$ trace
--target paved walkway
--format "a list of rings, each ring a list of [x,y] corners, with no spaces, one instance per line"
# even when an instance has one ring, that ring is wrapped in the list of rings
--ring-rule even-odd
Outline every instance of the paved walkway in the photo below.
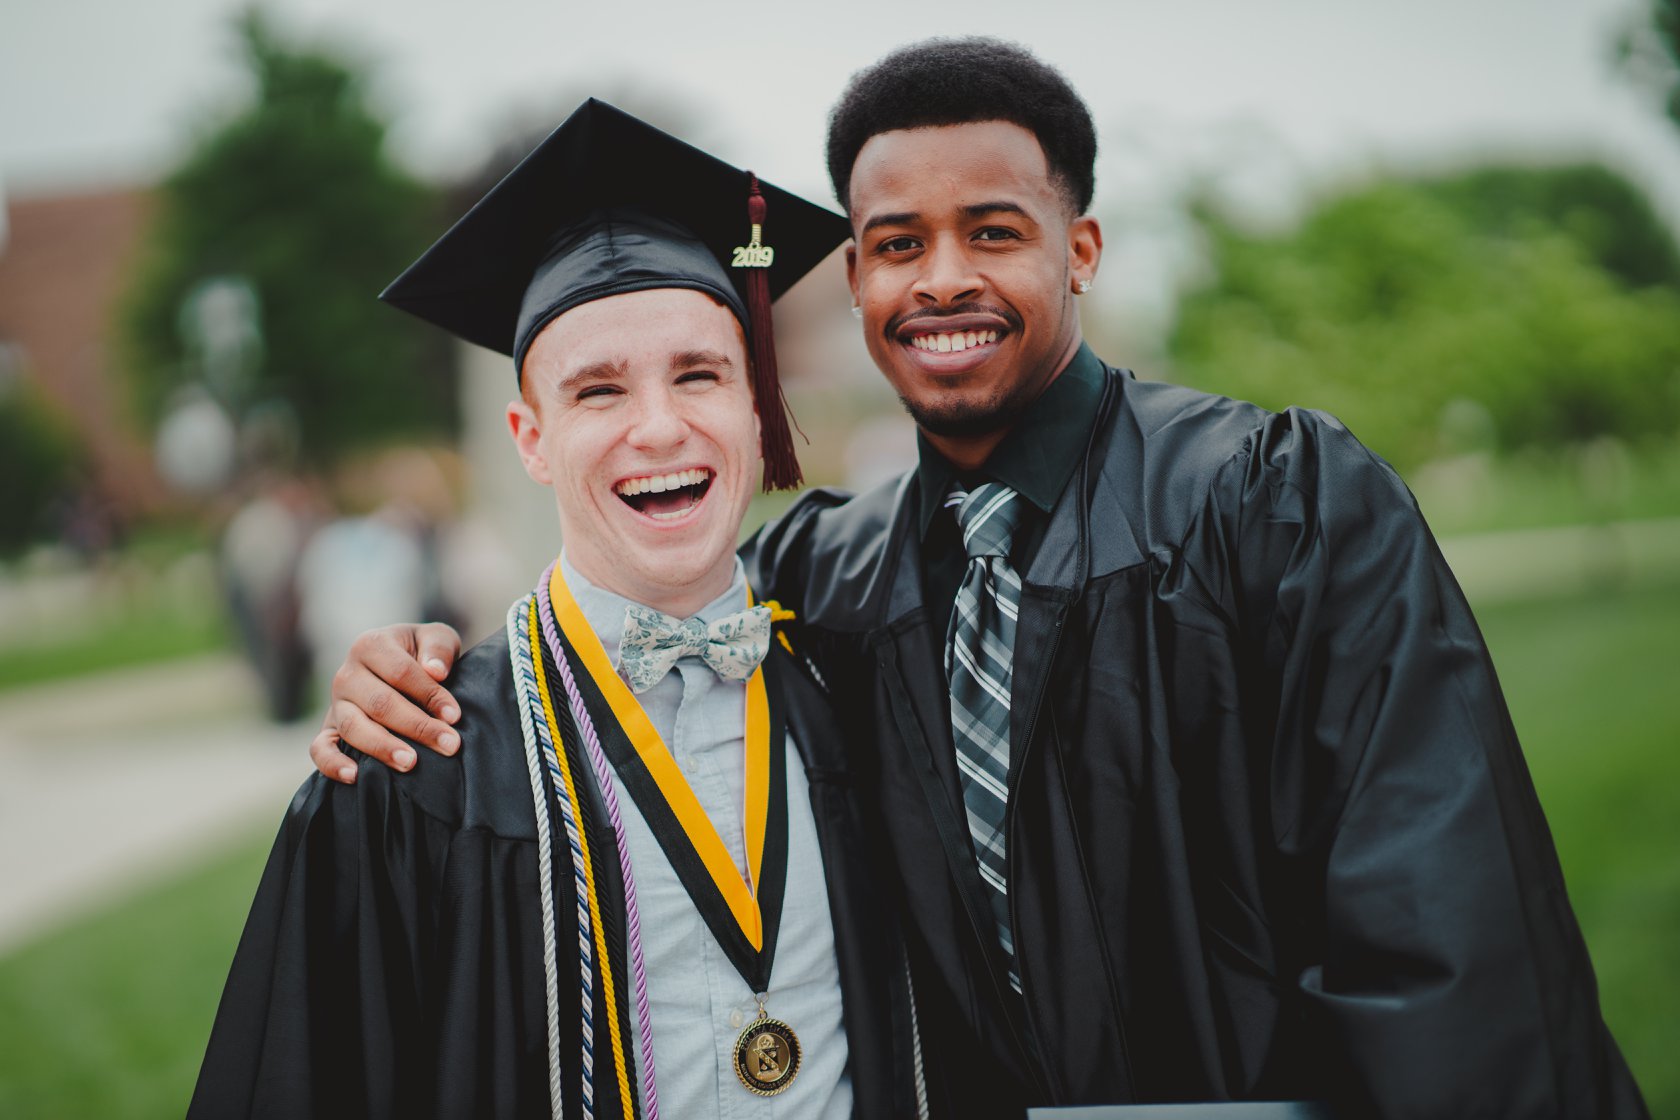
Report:
[[[314,728],[306,724],[278,726],[261,719],[255,681],[236,657],[220,656],[117,672],[0,695],[0,954],[116,897],[144,889],[171,872],[199,861],[219,843],[242,840],[265,827],[277,828],[291,793],[310,770],[305,750]]]

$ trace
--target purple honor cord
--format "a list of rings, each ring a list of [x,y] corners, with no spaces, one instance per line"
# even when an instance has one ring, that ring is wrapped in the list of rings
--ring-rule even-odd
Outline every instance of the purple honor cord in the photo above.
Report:
[[[570,707],[582,738],[614,832],[624,886],[626,911],[626,935],[631,959],[637,1018],[641,1033],[642,1073],[645,1120],[658,1120],[659,1114],[653,1054],[653,1039],[635,883],[624,829],[610,769],[560,641],[555,622],[550,587],[555,564],[551,563],[538,585],[539,613],[543,633],[564,686]]]

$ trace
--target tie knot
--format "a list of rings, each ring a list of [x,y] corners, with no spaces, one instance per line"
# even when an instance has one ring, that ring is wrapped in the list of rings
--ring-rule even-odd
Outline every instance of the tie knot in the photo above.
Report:
[[[999,483],[989,482],[980,484],[965,492],[956,487],[951,494],[951,502],[956,505],[956,519],[963,538],[965,551],[969,559],[994,556],[1007,557],[1020,516],[1017,491]]]

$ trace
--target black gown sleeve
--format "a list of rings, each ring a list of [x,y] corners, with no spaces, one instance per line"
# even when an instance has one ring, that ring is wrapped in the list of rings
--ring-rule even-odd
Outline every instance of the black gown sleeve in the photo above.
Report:
[[[824,512],[843,504],[851,495],[826,487],[803,491],[787,511],[759,528],[740,547],[739,554],[744,564],[749,584],[760,598],[776,599],[789,608],[802,602],[806,582],[811,544]]]
[[[437,893],[455,830],[397,792],[394,772],[364,759],[356,785],[343,786],[314,774],[296,794],[268,861],[229,974],[188,1115],[192,1117],[383,1117],[428,1115],[436,1111],[434,1063],[428,1020],[437,994],[427,990],[425,961],[435,952]]]
[[[1639,1094],[1601,1017],[1595,981],[1548,830],[1480,632],[1413,499],[1393,471],[1326,415],[1291,411],[1269,420],[1214,482],[1208,533],[1192,552],[1223,554],[1224,582],[1254,660],[1245,706],[1270,750],[1260,777],[1275,847],[1315,881],[1300,895],[1315,912],[1297,980],[1300,995],[1338,1053],[1325,1053],[1323,1072],[1350,1115],[1610,1117],[1646,1115]]]

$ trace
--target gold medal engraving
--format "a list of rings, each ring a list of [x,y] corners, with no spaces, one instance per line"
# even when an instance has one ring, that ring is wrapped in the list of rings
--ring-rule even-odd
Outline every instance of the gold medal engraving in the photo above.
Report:
[[[743,1030],[735,1043],[734,1064],[739,1080],[748,1091],[761,1096],[773,1096],[787,1088],[797,1074],[802,1058],[801,1048],[796,1035],[786,1023],[762,1016]]]

